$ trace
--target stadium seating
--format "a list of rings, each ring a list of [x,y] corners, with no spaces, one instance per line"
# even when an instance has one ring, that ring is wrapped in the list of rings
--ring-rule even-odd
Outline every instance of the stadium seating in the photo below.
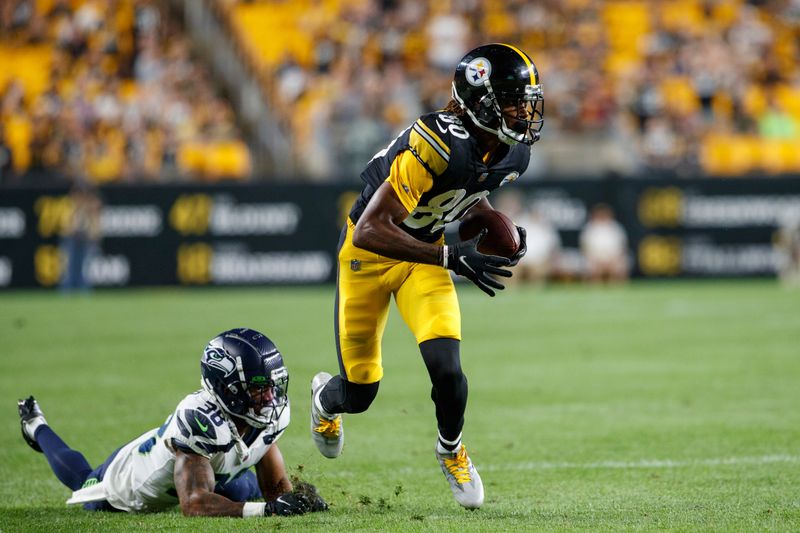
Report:
[[[474,2],[376,2],[372,0],[214,0],[210,3],[252,77],[259,81],[277,123],[293,147],[297,177],[327,180],[358,172],[355,164],[384,146],[418,113],[446,104],[453,58],[447,55],[481,42],[514,42],[531,52],[543,77],[547,107],[544,139],[571,136],[614,144],[629,158],[620,168],[645,174],[652,169],[724,176],[754,173],[784,174],[798,171],[792,143],[797,143],[800,120],[800,15],[781,2],[677,0],[570,0],[536,3],[519,0],[481,0]],[[147,109],[155,95],[146,78],[158,69],[184,68],[187,57],[174,19],[163,22],[170,38],[155,31],[155,45],[144,42],[137,24],[148,23],[141,10],[156,9],[166,17],[166,5],[152,0],[35,0],[36,13],[47,22],[41,32],[34,16],[25,29],[2,32],[0,39],[0,97],[10,101],[21,87],[22,103],[12,112],[7,104],[0,117],[17,172],[32,168],[67,168],[52,143],[69,141],[70,117],[58,116],[40,128],[41,116],[53,90],[62,99],[82,92],[95,107],[106,80],[117,80],[111,97],[126,109]],[[191,175],[199,179],[246,178],[253,170],[268,175],[271,169],[254,169],[247,140],[233,125],[217,129],[217,121],[229,122],[228,115],[206,112],[220,102],[208,74],[190,80],[202,88],[194,97],[175,81],[160,93],[176,97],[174,111],[192,117],[177,128],[163,112],[146,117],[145,132],[127,133],[122,155],[108,153],[84,167],[95,180],[167,179],[177,175]],[[543,142],[536,148],[543,153],[539,175],[559,175],[559,146]],[[77,48],[63,35],[91,18],[93,8],[106,22],[88,30]],[[119,144],[87,135],[86,146],[113,147]],[[669,138],[677,140],[660,152],[651,148]],[[357,122],[361,135],[343,135]],[[192,71],[204,70],[190,61]],[[161,160],[174,162],[172,171]]]
[[[0,121],[16,173],[22,175],[30,169],[88,179],[97,183],[139,179],[160,180],[176,175],[166,167],[175,152],[177,174],[203,180],[248,178],[252,167],[249,149],[229,117],[233,114],[217,110],[228,105],[214,94],[213,82],[188,55],[179,25],[163,3],[143,0],[36,0],[32,15],[0,31]],[[194,164],[182,164],[188,158],[176,154],[192,151],[195,146],[201,146]],[[10,0],[12,13],[21,0]]]
[[[26,97],[29,101],[35,98],[45,90],[49,82],[49,74],[51,70],[52,52],[51,45],[36,45],[14,46],[4,45],[0,40],[0,62],[3,66],[0,70],[0,94],[14,79],[22,84],[26,92]]]
[[[768,110],[770,95],[796,120],[800,120],[800,90],[798,72],[797,17],[777,4],[736,1],[706,2],[699,0],[572,0],[535,6],[524,2],[485,0],[469,4],[424,2],[415,5],[421,13],[414,16],[403,2],[386,4],[393,14],[380,13],[381,5],[368,2],[347,3],[335,1],[222,0],[235,38],[256,69],[277,109],[286,113],[285,122],[298,147],[305,147],[313,135],[302,109],[349,106],[355,101],[365,102],[371,109],[360,111],[387,130],[386,137],[372,140],[375,149],[389,141],[399,127],[378,115],[372,108],[387,109],[394,103],[389,94],[373,103],[346,63],[355,60],[364,75],[399,59],[403,64],[419,108],[425,109],[435,91],[447,92],[448,76],[431,77],[431,21],[443,13],[467,21],[472,31],[469,42],[512,41],[530,49],[542,72],[548,105],[545,135],[614,129],[626,124],[640,124],[619,139],[646,135],[648,120],[662,117],[680,142],[672,166],[719,176],[758,172],[781,173],[798,171],[790,149],[793,141],[760,139],[756,125]],[[315,118],[314,127],[335,138],[319,149],[328,149],[328,159],[347,161],[348,149],[333,132],[344,129],[343,121],[353,121],[352,115],[341,118],[334,112],[332,117]],[[304,85],[297,95],[285,100],[280,88],[287,63]],[[599,113],[593,101],[598,95],[597,80],[610,84],[614,99],[609,112]],[[775,62],[784,81],[776,88],[764,63]],[[634,96],[646,93],[653,108],[642,111]],[[319,43],[324,43],[337,53],[334,58],[320,56]],[[649,165],[647,153],[630,155],[643,161],[642,171]],[[548,151],[547,142],[536,149]],[[397,44],[385,41],[388,34]]]
[[[606,71],[614,75],[635,67],[640,60],[642,50],[640,44],[641,40],[649,31],[649,19],[647,6],[644,2],[630,1],[614,1],[604,4],[602,11],[602,19],[606,29],[609,48],[609,52],[606,59]]]

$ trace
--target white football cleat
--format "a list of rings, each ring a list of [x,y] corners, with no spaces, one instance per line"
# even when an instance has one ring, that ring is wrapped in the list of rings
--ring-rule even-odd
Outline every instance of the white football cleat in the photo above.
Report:
[[[342,419],[341,415],[335,415],[332,419],[322,415],[317,406],[318,397],[321,390],[324,386],[332,377],[328,372],[320,372],[314,376],[311,385],[312,396],[311,401],[311,434],[314,442],[322,455],[328,458],[337,458],[341,453],[344,440],[343,434]]]
[[[22,435],[26,443],[33,449],[38,452],[42,452],[41,448],[35,439],[36,429],[42,425],[47,425],[42,411],[38,403],[33,396],[29,396],[27,399],[18,401],[18,412],[20,419],[21,429]]]
[[[451,453],[440,453],[437,446],[435,451],[437,459],[448,482],[456,500],[460,505],[468,509],[479,509],[484,501],[484,492],[481,478],[466,452],[466,447],[462,443],[457,450]]]

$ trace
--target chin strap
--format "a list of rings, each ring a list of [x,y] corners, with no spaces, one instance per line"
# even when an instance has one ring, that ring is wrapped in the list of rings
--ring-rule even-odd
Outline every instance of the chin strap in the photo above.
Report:
[[[229,428],[234,440],[234,447],[240,464],[245,462],[249,457],[249,452],[248,448],[243,441],[234,422],[232,421],[230,415],[222,407],[224,404],[216,393],[212,388],[203,386],[205,390],[210,393],[219,406],[222,416]],[[204,381],[201,382],[205,385]]]
[[[244,463],[249,457],[249,451],[242,439],[234,422],[227,416],[225,416],[226,421],[229,427],[235,442],[234,447],[236,451],[239,463]]]

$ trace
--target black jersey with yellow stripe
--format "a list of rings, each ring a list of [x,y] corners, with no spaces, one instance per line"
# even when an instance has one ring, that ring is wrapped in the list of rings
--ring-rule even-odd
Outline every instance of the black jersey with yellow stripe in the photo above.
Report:
[[[351,209],[350,218],[356,224],[374,193],[381,184],[388,181],[409,213],[401,226],[406,232],[421,241],[436,242],[442,235],[445,224],[461,218],[469,209],[492,191],[515,179],[528,168],[531,148],[523,143],[511,146],[501,145],[491,161],[486,161],[487,155],[482,153],[477,141],[454,114],[439,111],[421,116],[415,123],[405,130],[384,149],[375,155],[360,176],[366,185]]]

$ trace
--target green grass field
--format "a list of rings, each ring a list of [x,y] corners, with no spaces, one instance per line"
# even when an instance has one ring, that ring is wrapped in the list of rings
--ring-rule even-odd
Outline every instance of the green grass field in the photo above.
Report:
[[[567,530],[800,531],[800,292],[784,290],[770,281],[637,284],[607,289],[574,286],[511,290],[491,300],[472,287],[459,287],[464,324],[463,365],[471,383],[464,440],[484,480],[487,501],[482,509],[471,513],[456,506],[433,455],[435,425],[427,375],[412,337],[393,309],[383,346],[386,375],[378,398],[367,413],[345,418],[347,440],[343,455],[334,461],[320,457],[308,435],[309,381],[318,370],[337,371],[331,324],[333,288],[103,291],[84,297],[45,292],[0,293],[0,531],[227,531],[234,530],[339,531],[552,531]],[[15,400],[31,393],[38,398],[52,427],[95,466],[115,447],[163,421],[183,396],[199,387],[199,358],[206,341],[221,330],[244,325],[265,331],[281,348],[290,370],[294,422],[279,443],[290,471],[316,484],[332,505],[328,513],[277,519],[185,519],[177,512],[149,515],[90,513],[63,504],[70,493],[52,474],[43,456],[28,449],[20,435]]]

